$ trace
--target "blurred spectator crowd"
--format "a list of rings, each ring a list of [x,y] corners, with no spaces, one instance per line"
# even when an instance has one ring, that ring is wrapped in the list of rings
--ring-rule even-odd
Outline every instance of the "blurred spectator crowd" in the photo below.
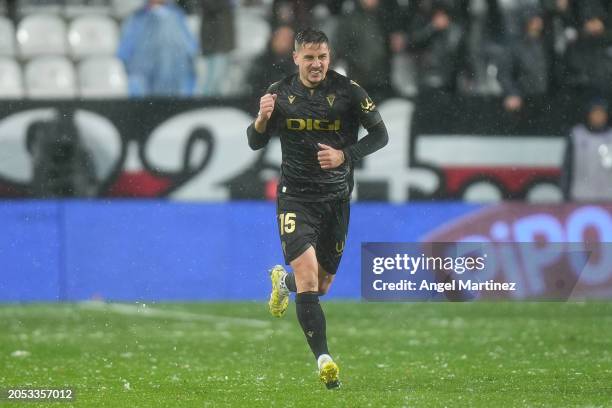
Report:
[[[0,4],[0,90],[1,98],[187,96],[230,97],[261,94],[269,84],[295,71],[292,55],[294,33],[302,27],[313,26],[325,31],[331,39],[333,68],[346,74],[374,94],[411,96],[429,92],[459,93],[469,95],[503,95],[505,108],[511,111],[520,109],[526,99],[568,90],[610,92],[612,87],[612,1],[602,0],[181,0],[5,0]]]

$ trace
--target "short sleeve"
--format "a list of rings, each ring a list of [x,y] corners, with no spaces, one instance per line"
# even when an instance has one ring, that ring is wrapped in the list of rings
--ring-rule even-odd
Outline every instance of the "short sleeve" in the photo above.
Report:
[[[381,122],[382,118],[378,110],[376,105],[363,88],[354,81],[350,80],[351,106],[357,113],[357,115],[361,124],[365,129],[369,129]]]

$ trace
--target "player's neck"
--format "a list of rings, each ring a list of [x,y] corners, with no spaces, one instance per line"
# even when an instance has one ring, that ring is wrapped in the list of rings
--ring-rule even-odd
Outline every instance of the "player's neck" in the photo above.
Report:
[[[321,84],[326,78],[325,76],[320,82],[315,84],[311,83],[306,79],[301,76],[299,76],[299,80],[303,86],[311,90],[313,90],[319,87]]]

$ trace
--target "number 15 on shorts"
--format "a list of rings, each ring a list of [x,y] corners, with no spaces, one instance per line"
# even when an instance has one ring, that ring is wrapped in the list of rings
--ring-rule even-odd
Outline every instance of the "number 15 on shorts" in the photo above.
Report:
[[[287,213],[283,213],[278,215],[280,224],[280,234],[282,235],[286,233],[289,234],[294,232],[296,228],[296,224],[295,217],[296,219],[296,214],[292,212]]]

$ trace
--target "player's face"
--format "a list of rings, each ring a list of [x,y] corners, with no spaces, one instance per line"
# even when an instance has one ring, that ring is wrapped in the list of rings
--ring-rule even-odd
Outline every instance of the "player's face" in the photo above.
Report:
[[[294,63],[298,66],[300,78],[303,84],[308,87],[316,87],[325,77],[329,66],[330,56],[330,52],[327,44],[325,43],[318,44],[312,43],[306,43],[296,51],[294,51]]]

